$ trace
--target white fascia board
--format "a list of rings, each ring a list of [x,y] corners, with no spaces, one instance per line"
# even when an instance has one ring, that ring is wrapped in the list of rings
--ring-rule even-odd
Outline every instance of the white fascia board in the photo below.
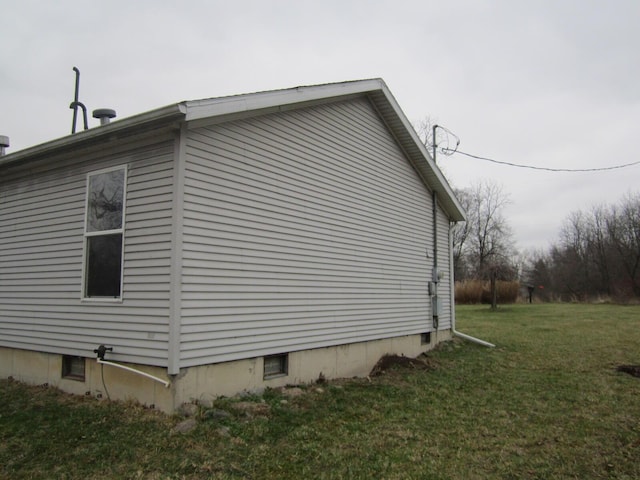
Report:
[[[57,151],[94,141],[104,136],[118,134],[124,132],[134,134],[146,127],[162,122],[178,121],[183,120],[186,113],[186,106],[182,103],[171,105],[123,119],[112,122],[108,124],[95,127],[72,134],[0,157],[0,166],[48,154]]]
[[[359,95],[367,95],[376,107],[398,142],[419,171],[427,187],[440,195],[441,203],[452,220],[457,221],[465,220],[465,214],[446,179],[434,161],[382,78],[319,85],[303,86],[287,89],[253,93],[185,102],[187,112],[185,121],[192,122],[206,120],[232,118],[236,115],[245,113],[249,115],[272,111],[282,111],[329,101],[334,101]]]
[[[447,181],[433,160],[383,80],[377,78],[373,79],[307,86],[303,86],[287,89],[183,102],[171,105],[86,130],[0,157],[0,167],[7,164],[37,157],[67,148],[71,148],[97,141],[103,136],[123,134],[135,134],[160,123],[185,121],[189,122],[246,113],[250,115],[270,110],[286,110],[304,105],[311,105],[325,101],[334,101],[352,96],[367,95],[374,104],[403,149],[416,166],[428,187],[441,195],[441,202],[453,221],[465,220],[464,212]]]
[[[186,121],[192,121],[219,116],[230,115],[245,112],[251,112],[274,108],[286,109],[287,106],[317,102],[328,99],[337,99],[341,97],[359,94],[364,94],[371,91],[379,90],[385,85],[381,79],[372,79],[313,86],[302,86],[289,89],[253,93],[226,97],[189,101],[185,102],[187,110]]]
[[[450,217],[454,221],[466,221],[466,215],[464,209],[457,199],[451,187],[425,146],[422,142],[393,95],[384,82],[381,82],[380,89],[393,112],[393,116],[385,115],[384,110],[381,105],[377,105],[380,113],[383,117],[407,155],[417,163],[417,167],[424,176],[423,179],[431,189],[440,196],[440,200]],[[379,100],[372,98],[374,103]]]

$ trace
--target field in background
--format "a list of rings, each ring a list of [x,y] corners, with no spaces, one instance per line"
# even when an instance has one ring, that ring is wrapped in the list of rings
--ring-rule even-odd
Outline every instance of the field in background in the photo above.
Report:
[[[564,304],[518,304],[491,312],[487,306],[458,307],[458,330],[497,344],[495,350],[457,341],[447,343],[417,362],[396,362],[371,379],[347,380],[304,387],[293,396],[276,391],[241,399],[219,399],[213,406],[196,411],[197,427],[188,433],[176,433],[173,428],[184,418],[170,417],[132,405],[72,397],[46,387],[27,387],[16,382],[0,381],[0,478],[254,478],[364,478],[409,479],[413,478],[516,479],[640,479],[640,379],[615,370],[619,364],[640,364],[640,306]]]

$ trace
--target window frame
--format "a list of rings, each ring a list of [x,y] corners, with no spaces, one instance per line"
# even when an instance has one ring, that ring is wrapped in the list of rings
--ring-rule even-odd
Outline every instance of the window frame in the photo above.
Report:
[[[71,380],[84,382],[86,378],[86,358],[72,355],[63,355],[61,363],[61,378]],[[77,368],[82,372],[76,372]]]
[[[123,302],[124,272],[124,247],[126,214],[127,185],[128,177],[128,165],[125,164],[93,171],[87,173],[86,177],[85,204],[83,220],[84,224],[83,233],[82,283],[81,288],[81,300],[84,302],[96,302],[119,303]],[[120,288],[119,295],[114,297],[106,296],[88,296],[88,271],[89,239],[92,237],[115,235],[117,234],[121,235],[120,274]],[[91,184],[91,178],[97,175],[113,172],[119,170],[123,171],[122,216],[120,228],[107,230],[89,231],[88,227],[89,221],[89,200]]]
[[[263,357],[263,380],[268,380],[281,377],[288,376],[289,366],[289,359],[288,353],[280,353],[282,354],[269,355]],[[271,371],[268,366],[272,362],[277,363],[278,368]]]

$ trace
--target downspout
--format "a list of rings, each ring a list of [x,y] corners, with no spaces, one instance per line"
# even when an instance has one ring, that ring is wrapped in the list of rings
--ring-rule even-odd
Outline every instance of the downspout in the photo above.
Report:
[[[172,234],[171,247],[170,291],[169,308],[169,336],[167,353],[168,357],[168,375],[178,375],[180,371],[181,335],[182,295],[183,251],[184,204],[184,198],[186,167],[185,157],[188,128],[186,123],[182,123],[174,141],[173,178],[172,220],[174,227]]]
[[[437,243],[438,239],[437,232],[437,194],[435,188],[432,191],[432,214],[433,236],[433,253],[434,257],[433,261],[432,278],[432,283],[435,291],[430,292],[431,296],[432,322],[432,326],[435,333],[437,343],[438,330],[439,324],[438,297],[437,292],[439,284],[438,271],[438,252]],[[434,164],[436,164],[437,145],[436,142],[436,130],[438,126],[434,124],[432,128],[432,153]]]
[[[450,281],[451,291],[451,317],[452,333],[453,335],[476,344],[491,348],[495,347],[495,345],[491,343],[463,333],[456,330],[455,301],[455,281]],[[450,222],[449,233],[450,269],[452,278],[454,273],[453,248],[453,229],[457,222]]]
[[[434,283],[436,292],[432,292],[432,325],[437,335],[439,323],[439,312],[437,311],[438,301],[437,289],[439,285],[438,266],[438,250],[437,245],[438,241],[437,220],[437,195],[435,189],[432,193],[432,211],[433,233],[433,253],[434,257],[432,275],[432,282]]]

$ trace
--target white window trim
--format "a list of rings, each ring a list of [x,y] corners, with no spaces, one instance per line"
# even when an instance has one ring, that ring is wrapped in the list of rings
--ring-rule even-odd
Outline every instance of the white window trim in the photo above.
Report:
[[[100,303],[123,303],[124,277],[124,253],[126,214],[126,209],[128,178],[128,164],[112,167],[88,172],[86,176],[85,199],[84,217],[82,262],[81,297],[81,302]],[[122,245],[120,273],[120,297],[86,297],[87,253],[87,239],[93,236],[114,234],[118,233],[122,234]],[[92,176],[119,170],[124,170],[123,188],[122,225],[120,229],[108,230],[93,232],[87,232],[87,214],[89,207],[89,199],[90,179]]]

